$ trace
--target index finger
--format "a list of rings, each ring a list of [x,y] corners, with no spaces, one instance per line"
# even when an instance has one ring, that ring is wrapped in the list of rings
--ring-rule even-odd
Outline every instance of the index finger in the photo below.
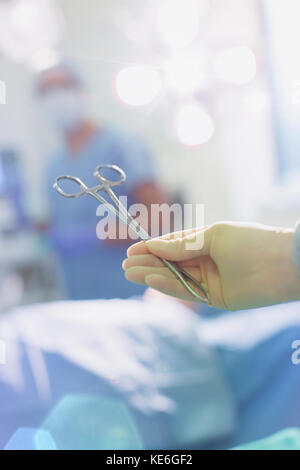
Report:
[[[127,251],[127,255],[128,257],[138,255],[148,254],[151,253],[144,241],[140,241],[130,246]],[[189,229],[175,232],[169,233],[157,238],[166,239],[182,238],[184,236],[194,232],[198,230],[200,230],[196,228],[191,228],[193,229]]]

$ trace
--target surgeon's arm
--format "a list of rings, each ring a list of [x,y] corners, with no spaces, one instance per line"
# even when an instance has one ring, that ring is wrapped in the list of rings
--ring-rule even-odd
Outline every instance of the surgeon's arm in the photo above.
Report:
[[[162,257],[178,263],[200,281],[209,293],[212,305],[218,307],[231,310],[254,308],[279,303],[300,300],[300,275],[297,271],[297,265],[293,257],[293,245],[296,239],[294,229],[287,229],[254,224],[230,223],[218,223],[210,226],[183,232],[172,234],[144,243],[138,243],[129,248],[128,257],[123,263],[126,278],[130,281],[147,285],[169,295],[188,300],[194,300],[185,288],[163,264],[158,257]]]

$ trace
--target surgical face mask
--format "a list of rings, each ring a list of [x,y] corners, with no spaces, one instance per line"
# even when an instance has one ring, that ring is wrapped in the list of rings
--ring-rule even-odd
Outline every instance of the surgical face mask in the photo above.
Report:
[[[43,104],[45,111],[53,125],[60,130],[64,132],[70,132],[75,130],[81,123],[84,119],[85,115],[85,106],[83,94],[79,91],[75,89],[70,89],[58,88],[48,92],[43,98]]]

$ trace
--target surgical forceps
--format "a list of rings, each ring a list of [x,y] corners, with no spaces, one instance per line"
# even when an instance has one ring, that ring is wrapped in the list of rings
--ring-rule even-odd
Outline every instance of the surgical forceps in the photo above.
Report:
[[[150,235],[144,230],[130,214],[120,201],[111,188],[111,187],[119,185],[126,180],[126,175],[124,171],[116,165],[104,164],[97,166],[93,174],[100,184],[89,188],[77,177],[67,175],[59,176],[54,180],[53,188],[61,195],[67,198],[77,198],[85,195],[89,195],[93,197],[103,204],[130,228],[142,240],[146,242],[151,239]],[[205,288],[191,275],[175,263],[160,257],[162,261],[181,282],[184,286],[197,300],[207,304],[209,303],[209,295]],[[79,186],[79,191],[75,193],[66,193],[58,183],[63,180],[69,180],[75,183]],[[103,176],[102,170],[107,169],[114,171],[118,176],[118,179],[114,180],[109,179]],[[105,192],[113,202],[115,206],[111,204],[103,197],[98,192]],[[197,290],[202,292],[203,296],[198,293]],[[190,284],[194,286],[193,288]]]

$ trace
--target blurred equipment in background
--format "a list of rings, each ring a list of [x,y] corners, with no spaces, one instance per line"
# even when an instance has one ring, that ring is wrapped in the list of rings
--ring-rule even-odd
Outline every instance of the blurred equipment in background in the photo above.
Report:
[[[26,225],[26,217],[22,199],[22,185],[21,172],[19,164],[20,163],[16,152],[12,150],[2,149],[4,150],[0,150],[0,224],[0,231],[11,229]]]
[[[0,235],[0,312],[6,312],[13,306],[53,300],[64,297],[63,285],[57,261],[43,240],[33,231],[20,231],[8,236]]]
[[[61,282],[59,268],[47,245],[36,232],[26,212],[24,201],[24,172],[21,165],[22,154],[24,150],[18,143],[16,148],[7,145],[7,139],[11,142],[18,141],[18,131],[15,127],[15,121],[10,109],[13,92],[13,85],[9,82],[5,83],[0,80],[1,92],[0,101],[2,105],[3,121],[1,126],[0,155],[0,311],[6,311],[16,305],[57,299],[63,297],[63,286]],[[52,0],[12,0],[0,2],[0,52],[9,62],[28,65],[33,68],[38,64],[50,65],[56,58],[55,49],[61,37],[62,19],[59,9]],[[24,109],[18,109],[18,115],[24,113]]]
[[[24,208],[23,201],[24,196],[20,164],[17,152],[11,149],[2,149],[0,153],[0,311],[6,311],[17,305],[49,300],[61,297],[62,293],[58,281],[58,268],[55,264],[55,259],[50,255],[48,247],[42,242],[40,238],[31,227]]]

